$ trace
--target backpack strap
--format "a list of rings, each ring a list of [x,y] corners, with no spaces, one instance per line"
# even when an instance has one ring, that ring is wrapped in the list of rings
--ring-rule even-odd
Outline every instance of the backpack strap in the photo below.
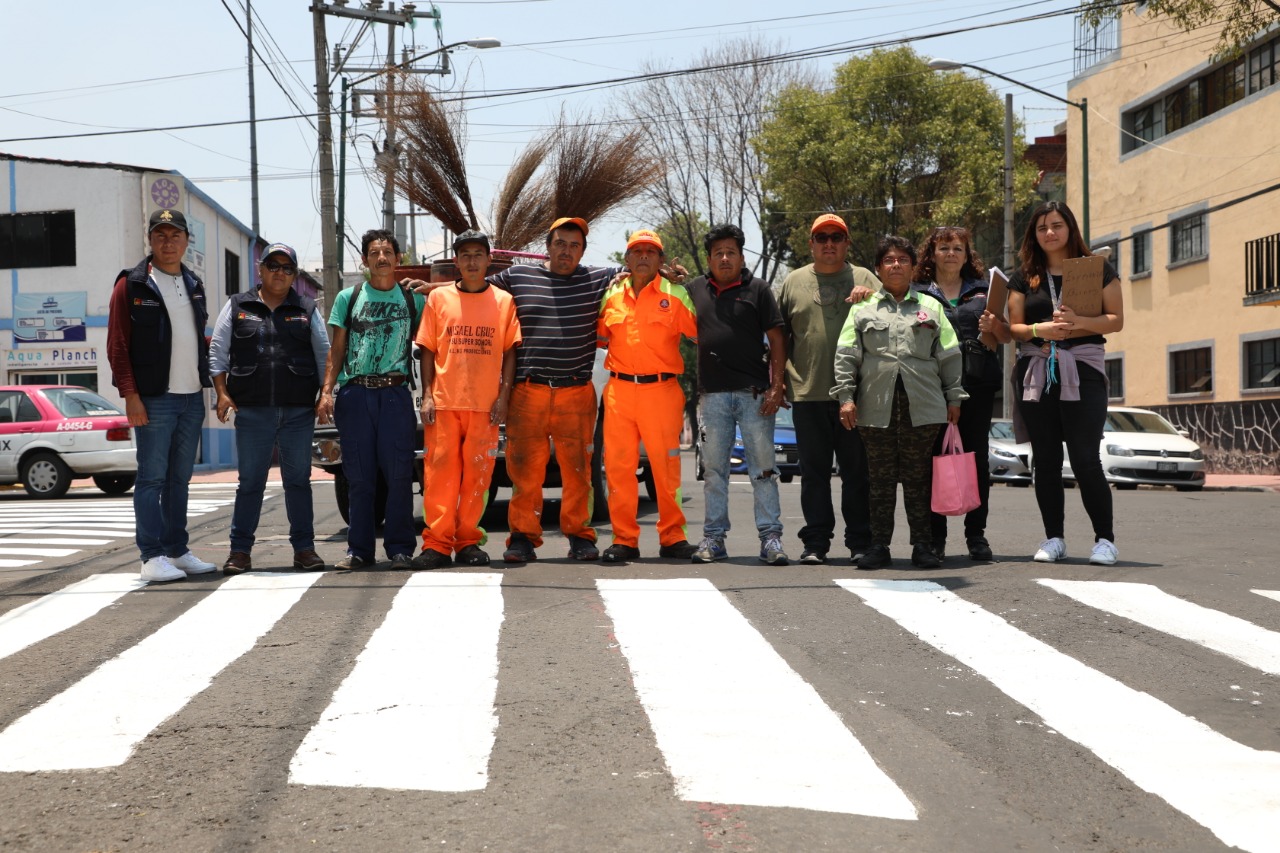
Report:
[[[416,390],[414,363],[412,352],[414,333],[414,319],[416,311],[416,305],[413,293],[408,288],[400,287],[407,306],[409,333],[406,340],[405,354],[406,371],[410,388]],[[344,327],[349,331],[352,314],[358,297],[364,282],[362,281],[356,284],[346,307],[346,313],[344,319]],[[348,346],[346,353],[347,361],[343,368],[349,367],[349,361],[351,350]]]

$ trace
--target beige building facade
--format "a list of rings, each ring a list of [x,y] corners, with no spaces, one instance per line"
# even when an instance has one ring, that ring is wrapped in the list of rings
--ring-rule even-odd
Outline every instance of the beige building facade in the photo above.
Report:
[[[1280,474],[1280,30],[1263,33],[1238,59],[1214,61],[1210,56],[1217,32],[1184,33],[1167,22],[1146,17],[1141,4],[1118,20],[1110,50],[1090,53],[1067,88],[1070,100],[1089,102],[1091,245],[1110,247],[1124,286],[1126,317],[1123,332],[1107,337],[1108,367],[1114,403],[1155,408],[1201,443],[1212,471]],[[1071,144],[1069,203],[1078,213],[1082,199],[1080,146]],[[1080,139],[1080,110],[1069,110],[1069,139]]]

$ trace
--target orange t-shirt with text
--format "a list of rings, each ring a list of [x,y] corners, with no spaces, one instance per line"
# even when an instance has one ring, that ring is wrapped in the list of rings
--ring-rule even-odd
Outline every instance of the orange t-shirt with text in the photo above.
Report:
[[[455,284],[435,288],[428,295],[415,342],[434,354],[435,376],[432,388],[432,398],[437,409],[488,412],[498,397],[504,353],[522,340],[513,299],[509,293],[491,285],[478,292],[463,291]]]

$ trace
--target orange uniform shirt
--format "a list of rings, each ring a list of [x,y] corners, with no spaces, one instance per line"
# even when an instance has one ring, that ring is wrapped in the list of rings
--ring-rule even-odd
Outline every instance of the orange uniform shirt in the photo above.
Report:
[[[598,329],[598,345],[609,348],[604,367],[612,371],[636,375],[663,373],[683,374],[686,369],[678,347],[681,336],[697,340],[696,310],[685,288],[661,277],[655,278],[636,295],[629,278],[610,287],[602,298]]]
[[[491,285],[476,293],[463,291],[456,285],[435,288],[428,296],[415,342],[434,354],[435,376],[432,388],[432,396],[436,409],[488,412],[498,397],[504,352],[522,341],[514,301],[509,293]]]

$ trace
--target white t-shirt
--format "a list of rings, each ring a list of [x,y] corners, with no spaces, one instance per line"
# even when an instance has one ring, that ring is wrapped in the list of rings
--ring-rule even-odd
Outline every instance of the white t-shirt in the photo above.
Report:
[[[172,333],[168,393],[188,394],[201,391],[201,385],[198,364],[200,350],[191,301],[180,275],[171,275],[152,265],[151,278],[161,294],[170,322]]]

